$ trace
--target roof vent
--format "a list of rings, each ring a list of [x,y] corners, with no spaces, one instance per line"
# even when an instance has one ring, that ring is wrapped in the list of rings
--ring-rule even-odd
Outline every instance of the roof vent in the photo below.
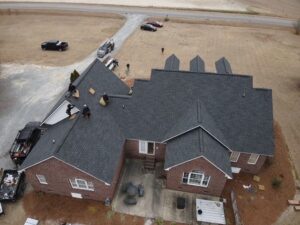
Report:
[[[106,106],[107,106],[109,102],[109,98],[107,94],[105,92],[102,97],[101,96],[99,103],[101,104],[99,105]]]

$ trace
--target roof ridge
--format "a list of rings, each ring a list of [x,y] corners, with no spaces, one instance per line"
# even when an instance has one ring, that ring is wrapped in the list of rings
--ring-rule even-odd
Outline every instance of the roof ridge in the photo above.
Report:
[[[56,155],[54,154],[58,153],[62,146],[65,142],[67,138],[71,132],[71,131],[75,125],[78,121],[80,117],[81,116],[77,116],[75,119],[74,123],[72,125],[66,133],[66,135],[65,135],[57,149],[54,151],[52,155]]]

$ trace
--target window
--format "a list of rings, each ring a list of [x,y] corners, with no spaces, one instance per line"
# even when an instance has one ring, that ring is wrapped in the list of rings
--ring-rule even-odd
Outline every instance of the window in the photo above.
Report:
[[[147,154],[148,150],[148,145],[147,141],[144,141],[140,140],[139,143],[139,153],[146,154]]]
[[[48,184],[44,175],[36,175],[37,179],[38,179],[39,183],[44,184]]]
[[[230,157],[230,161],[233,162],[237,162],[239,158],[240,154],[239,152],[232,152]]]
[[[80,189],[85,190],[94,191],[94,186],[92,182],[88,182],[82,179],[79,179],[75,178],[73,179],[69,179],[70,183],[72,187],[72,188],[76,189]]]
[[[184,173],[183,172],[182,183],[192,185],[198,186],[207,187],[209,183],[210,177],[199,171],[193,171],[189,173],[185,172]]]
[[[251,154],[248,161],[248,164],[256,164],[257,160],[258,160],[259,156],[258,154]]]

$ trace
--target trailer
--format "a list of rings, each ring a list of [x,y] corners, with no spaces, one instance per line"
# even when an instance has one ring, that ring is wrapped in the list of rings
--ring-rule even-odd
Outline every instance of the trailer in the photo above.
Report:
[[[18,197],[24,193],[25,187],[25,176],[24,172],[19,172],[16,170],[4,170],[3,173],[0,184],[0,202],[9,201],[15,201]]]

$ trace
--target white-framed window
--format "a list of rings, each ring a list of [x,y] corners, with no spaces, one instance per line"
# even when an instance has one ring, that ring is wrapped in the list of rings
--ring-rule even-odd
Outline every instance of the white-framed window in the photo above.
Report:
[[[232,152],[230,156],[230,161],[233,162],[237,162],[239,158],[240,154],[239,152]]]
[[[71,185],[73,189],[78,189],[85,190],[94,191],[94,186],[92,182],[87,182],[86,180],[74,178],[73,179],[69,179]]]
[[[143,154],[147,154],[148,152],[148,142],[147,141],[139,140],[139,153]]]
[[[210,179],[210,176],[206,175],[202,172],[198,171],[194,171],[190,172],[184,172],[183,175],[182,179],[182,183],[192,185],[204,187],[207,187],[209,183]]]
[[[258,154],[254,154],[254,153],[250,155],[248,160],[248,164],[256,164],[258,160],[259,156]]]
[[[44,184],[48,184],[46,179],[44,175],[42,175],[36,174],[37,180],[38,178],[39,183]]]

